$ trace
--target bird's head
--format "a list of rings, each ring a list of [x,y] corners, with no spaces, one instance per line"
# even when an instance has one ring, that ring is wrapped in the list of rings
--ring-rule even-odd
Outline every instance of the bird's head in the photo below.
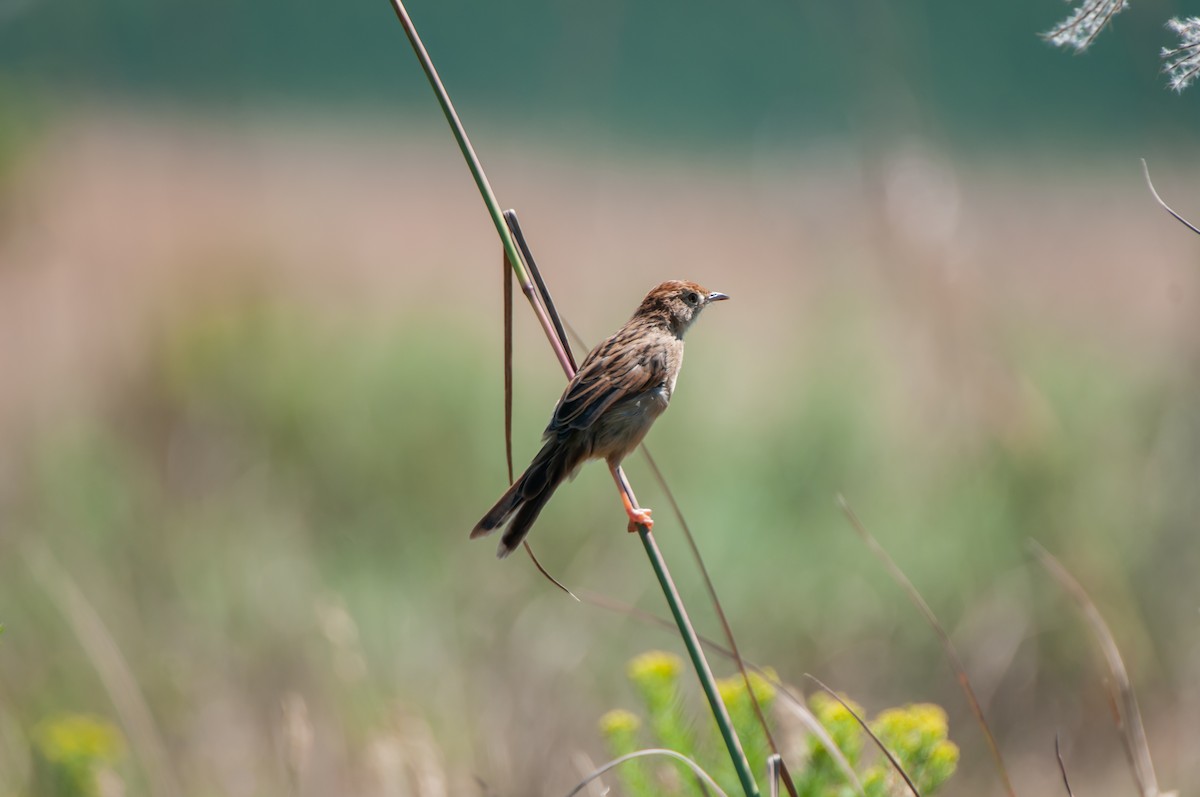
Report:
[[[643,300],[633,317],[666,324],[675,335],[681,338],[707,305],[713,302],[729,299],[726,294],[707,290],[696,283],[688,281],[670,280],[660,284],[650,291]]]

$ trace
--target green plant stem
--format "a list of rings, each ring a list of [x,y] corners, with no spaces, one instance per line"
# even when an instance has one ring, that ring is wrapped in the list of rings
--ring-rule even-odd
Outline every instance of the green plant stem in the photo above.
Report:
[[[560,362],[569,375],[573,372],[570,360],[536,292],[503,216],[500,206],[460,119],[429,55],[403,3],[399,0],[389,0],[406,34],[436,96],[474,179],[502,243],[506,258],[516,274],[522,289]]]
[[[760,792],[750,770],[748,762],[727,710],[717,690],[715,679],[701,648],[699,640],[664,559],[651,531],[643,526],[638,526],[638,533],[677,625],[730,755],[735,769],[747,797],[758,797]]]
[[[402,0],[390,0],[448,121],[499,235],[508,261],[514,270],[531,305],[568,378],[574,377],[574,369],[546,311],[538,299],[486,175],[432,61],[419,36]],[[638,531],[684,642],[747,797],[759,797],[760,793],[752,775],[744,752],[716,686],[715,679],[701,649],[699,641],[660,550],[648,528],[639,525]],[[621,472],[619,485],[636,508],[637,502],[627,480]]]
[[[664,558],[649,528],[638,523],[637,530],[677,626],[729,753],[732,763],[747,797],[759,797],[760,792],[751,772],[748,761],[727,709],[718,691],[715,678],[703,652],[700,641],[669,571]],[[618,489],[625,494],[633,507],[640,507],[631,485],[619,465],[615,470]]]

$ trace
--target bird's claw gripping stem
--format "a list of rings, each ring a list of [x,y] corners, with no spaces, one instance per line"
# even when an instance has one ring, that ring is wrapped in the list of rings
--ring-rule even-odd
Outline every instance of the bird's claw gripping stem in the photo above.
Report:
[[[624,480],[618,465],[614,465],[610,461],[609,468],[610,474],[616,484],[629,520],[628,533],[637,533],[641,527],[650,532],[653,526],[650,509],[634,507],[627,484]]]
[[[651,517],[651,510],[647,508],[635,508],[630,501],[627,495],[622,491],[622,496],[624,507],[629,518],[628,533],[635,533],[639,531],[639,527],[643,527],[648,531],[652,529],[653,525],[653,521]]]
[[[651,510],[646,508],[642,508],[635,510],[629,514],[630,520],[627,528],[629,533],[638,533],[643,527],[647,532],[652,529],[654,522],[651,517]]]

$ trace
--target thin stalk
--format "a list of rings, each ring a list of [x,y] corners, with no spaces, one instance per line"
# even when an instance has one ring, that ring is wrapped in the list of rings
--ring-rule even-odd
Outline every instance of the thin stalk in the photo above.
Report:
[[[980,703],[957,650],[944,627],[913,583],[877,540],[866,528],[843,495],[838,494],[837,502],[853,528],[871,552],[886,568],[897,583],[925,618],[937,637],[948,661],[955,674],[969,706],[982,732],[1005,790],[1009,797],[1017,797],[998,744],[985,717]]]
[[[808,708],[802,696],[798,695],[776,675],[751,661],[743,659],[741,664],[755,672],[774,687],[783,698],[788,709],[792,711],[810,733],[816,737],[840,769],[859,797],[866,797],[861,783],[842,752],[834,742],[824,727]],[[647,624],[669,630],[677,628],[672,622],[653,614],[600,594],[584,592],[581,598],[582,602],[635,619]],[[732,650],[709,638],[698,636],[704,647],[723,656],[732,661],[736,660]],[[791,777],[784,765],[783,774],[785,781]]]
[[[469,168],[502,243],[507,258],[517,276],[522,288],[560,363],[569,376],[573,371],[569,358],[563,349],[545,309],[541,304],[506,223],[495,195],[461,121],[429,55],[420,38],[402,0],[389,0],[407,36],[435,94]]]
[[[95,670],[110,699],[139,759],[151,793],[168,797],[178,797],[184,793],[176,777],[167,748],[147,701],[128,662],[95,606],[58,562],[48,548],[37,544],[26,551],[26,566],[54,604],[64,616]]]
[[[573,378],[575,369],[530,279],[486,175],[431,59],[419,36],[402,0],[389,0],[430,83],[476,183],[502,243],[507,257],[537,318],[568,379]],[[749,765],[726,708],[719,695],[714,677],[701,648],[696,632],[687,614],[660,550],[648,528],[639,525],[638,531],[684,642],[734,765],[746,797],[760,797],[760,792],[749,769]],[[637,503],[627,479],[619,470],[621,487],[635,508]]]
[[[758,797],[759,791],[750,770],[748,762],[727,710],[717,690],[715,679],[700,646],[699,640],[658,546],[651,532],[643,526],[638,526],[638,532],[684,642],[732,760],[743,789],[748,797]]]
[[[1078,580],[1051,554],[1033,539],[1028,543],[1039,561],[1065,592],[1075,600],[1105,660],[1111,677],[1108,684],[1116,721],[1135,781],[1143,797],[1159,797],[1160,793],[1141,715],[1131,681],[1114,637],[1095,604]]]
[[[536,264],[521,227],[515,209],[504,210],[504,218],[536,285],[541,300],[545,306],[549,317],[553,323],[556,335],[564,350],[573,370],[578,368],[561,318],[556,309],[551,295]]]
[[[672,750],[661,748],[647,748],[627,754],[611,761],[587,775],[566,797],[573,797],[594,780],[615,767],[634,759],[651,756],[664,756],[680,761],[690,768],[696,775],[700,779],[716,792],[719,797],[728,797],[725,793],[713,779],[696,762],[684,755]]]
[[[503,345],[504,367],[504,408],[505,450],[508,481],[510,485],[514,482],[514,469],[512,449],[513,389],[512,361],[513,355],[513,318],[512,285],[513,275],[508,264],[508,258],[504,257],[502,265],[503,275]]]
[[[642,443],[641,449],[658,483],[666,495],[680,524],[699,570],[747,692],[749,700],[773,754],[779,756],[780,752],[752,685],[731,627],[701,553],[680,506],[648,448]],[[789,772],[781,760],[781,776],[789,797],[799,797]]]
[[[1146,182],[1156,202],[1173,217],[1194,232],[1200,234],[1200,228],[1194,225],[1177,212],[1160,197],[1151,179],[1146,161],[1143,157],[1141,161]]]
[[[1055,753],[1057,761],[1063,781],[1068,797],[1074,797],[1060,748],[1059,739],[1059,735],[1056,731],[1055,740]]]
[[[807,673],[805,675],[814,682],[845,709],[856,721],[864,732],[868,735],[897,772],[903,779],[915,797],[922,797],[912,780],[896,758],[864,719],[854,709],[851,705],[836,692],[815,676]]]

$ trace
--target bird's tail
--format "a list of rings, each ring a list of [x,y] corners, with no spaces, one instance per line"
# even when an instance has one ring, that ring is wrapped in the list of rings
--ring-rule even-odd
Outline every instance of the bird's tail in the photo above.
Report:
[[[523,474],[518,478],[479,522],[469,535],[472,539],[486,535],[508,523],[508,528],[504,531],[497,553],[498,558],[504,558],[519,546],[543,508],[570,470],[569,463],[570,458],[565,446],[554,440],[550,440],[543,447]]]

